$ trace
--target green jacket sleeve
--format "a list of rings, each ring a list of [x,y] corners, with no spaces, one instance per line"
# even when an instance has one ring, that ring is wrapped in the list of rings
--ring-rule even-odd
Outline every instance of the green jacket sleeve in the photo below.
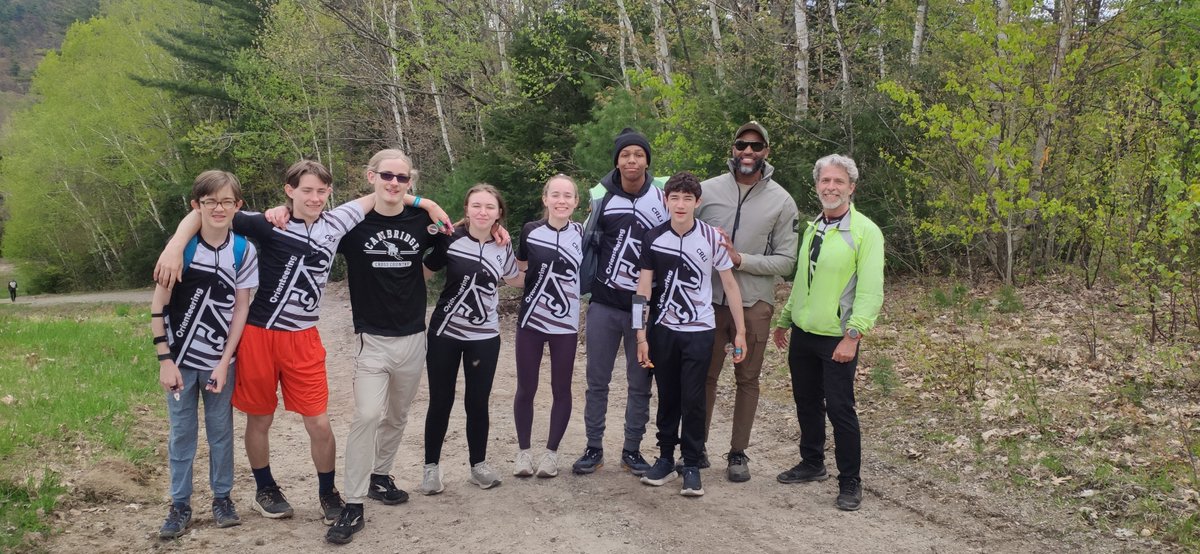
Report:
[[[858,250],[857,271],[858,280],[855,291],[855,297],[848,327],[853,328],[865,333],[872,329],[883,305],[884,291],[884,239],[878,226],[871,224],[863,233],[862,244]]]
[[[795,269],[793,278],[791,291],[787,300],[780,310],[775,322],[774,326],[780,328],[789,328],[792,324],[792,312],[799,297],[799,293],[797,283],[806,276],[801,273],[806,268],[804,260],[795,264]],[[795,250],[797,259],[799,259],[799,248]],[[806,236],[808,232],[807,227],[803,234]],[[801,249],[803,246],[803,238],[800,241]]]

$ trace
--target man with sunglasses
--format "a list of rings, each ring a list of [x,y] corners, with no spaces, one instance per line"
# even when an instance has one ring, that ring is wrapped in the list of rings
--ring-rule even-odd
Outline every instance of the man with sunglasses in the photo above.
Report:
[[[748,351],[740,362],[733,363],[736,387],[731,445],[727,458],[727,478],[735,483],[751,479],[745,450],[748,446],[759,397],[759,380],[774,311],[775,285],[782,275],[790,275],[795,266],[797,241],[796,228],[798,213],[796,203],[787,191],[773,179],[774,169],[767,161],[770,150],[767,130],[755,120],[738,127],[734,135],[731,157],[728,161],[729,172],[701,183],[704,202],[697,208],[697,217],[717,229],[733,263],[733,275],[739,286],[745,322],[745,335]],[[711,425],[719,376],[727,355],[726,346],[733,342],[737,330],[720,279],[713,279],[713,303],[715,310],[716,334],[706,384],[706,443]],[[708,467],[706,452],[701,467]]]

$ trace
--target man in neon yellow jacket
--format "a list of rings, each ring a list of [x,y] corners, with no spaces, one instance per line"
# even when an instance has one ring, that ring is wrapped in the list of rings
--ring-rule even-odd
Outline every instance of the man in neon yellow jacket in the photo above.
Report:
[[[775,324],[773,340],[780,349],[788,348],[788,329],[791,335],[788,359],[800,430],[800,463],[776,477],[782,484],[826,480],[829,476],[824,465],[825,423],[826,414],[833,428],[839,485],[836,507],[852,512],[861,506],[861,438],[853,390],[860,341],[871,332],[883,302],[884,239],[878,226],[850,204],[860,174],[853,159],[836,154],[822,157],[814,166],[813,175],[822,213],[806,226],[797,256],[798,263],[792,291]]]

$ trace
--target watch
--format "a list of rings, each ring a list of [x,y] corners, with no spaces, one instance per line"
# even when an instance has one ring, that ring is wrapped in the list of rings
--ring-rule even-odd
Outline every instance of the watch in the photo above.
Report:
[[[852,328],[848,328],[846,332],[847,337],[853,340],[857,340],[861,338],[862,334],[856,329]]]

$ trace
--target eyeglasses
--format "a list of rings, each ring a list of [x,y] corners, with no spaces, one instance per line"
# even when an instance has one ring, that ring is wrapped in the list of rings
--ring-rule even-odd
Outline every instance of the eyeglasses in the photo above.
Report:
[[[749,147],[754,152],[760,152],[768,145],[764,142],[758,141],[748,141],[738,140],[733,143],[734,150],[742,151]]]
[[[411,176],[406,174],[396,174],[389,172],[376,172],[376,175],[385,181],[390,181],[394,180],[401,184],[405,184],[411,181]]]
[[[211,199],[206,199],[199,201],[199,205],[206,209],[213,209],[219,205],[226,210],[233,209],[236,205],[237,201],[233,199],[227,199],[218,201]]]

